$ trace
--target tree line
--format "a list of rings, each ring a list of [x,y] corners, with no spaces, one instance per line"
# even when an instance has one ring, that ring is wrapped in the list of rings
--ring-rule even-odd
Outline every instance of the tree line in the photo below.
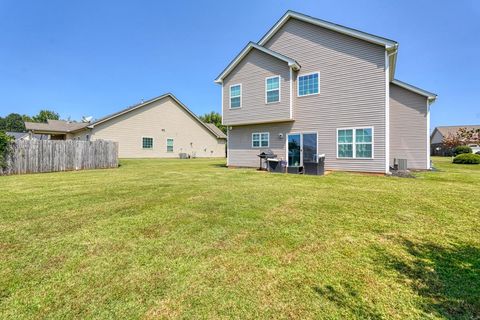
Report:
[[[21,115],[17,113],[11,113],[4,118],[0,117],[0,131],[21,132],[25,132],[25,122],[31,122],[46,123],[48,119],[53,120],[59,120],[60,118],[59,114],[54,111],[48,110],[40,110],[38,114],[33,116],[25,115]]]
[[[50,110],[40,110],[38,114],[33,116],[25,115],[21,115],[17,113],[11,113],[4,118],[0,117],[0,131],[19,132],[25,132],[25,122],[32,122],[45,123],[49,120],[58,120],[61,118],[57,112]],[[221,115],[217,112],[212,111],[212,112],[199,116],[200,120],[206,123],[211,123],[217,126],[221,130],[226,134],[226,127],[222,125],[222,119]]]

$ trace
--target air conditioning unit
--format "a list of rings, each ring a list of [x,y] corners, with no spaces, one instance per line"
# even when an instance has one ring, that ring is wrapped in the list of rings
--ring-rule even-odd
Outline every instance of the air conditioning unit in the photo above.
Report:
[[[407,165],[407,159],[397,159],[398,161],[398,170],[407,170],[408,166]]]

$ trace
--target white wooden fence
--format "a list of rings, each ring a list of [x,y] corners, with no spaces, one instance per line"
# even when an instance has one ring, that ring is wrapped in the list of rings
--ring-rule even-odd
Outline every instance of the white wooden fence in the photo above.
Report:
[[[12,152],[7,157],[7,166],[3,171],[0,167],[0,174],[19,174],[75,170],[104,168],[113,168],[118,167],[118,142],[99,140],[91,141],[69,140],[20,140],[12,144]]]

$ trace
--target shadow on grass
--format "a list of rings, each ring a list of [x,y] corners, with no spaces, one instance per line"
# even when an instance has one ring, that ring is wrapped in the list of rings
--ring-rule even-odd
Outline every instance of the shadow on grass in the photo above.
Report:
[[[213,167],[222,168],[227,168],[227,165],[224,163],[217,163],[213,164],[209,164],[209,166]]]
[[[353,314],[360,318],[365,319],[382,319],[382,316],[371,306],[362,301],[361,297],[358,291],[349,284],[344,282],[339,288],[335,288],[330,285],[326,285],[322,287],[317,286],[312,289],[320,296],[336,304],[340,308],[348,310]]]
[[[409,240],[401,239],[400,243],[409,255],[400,257],[384,254],[381,259],[382,265],[399,273],[400,279],[408,285],[423,298],[422,307],[425,312],[442,317],[459,319],[480,319],[480,249],[469,245],[457,245],[445,247],[432,243],[415,243]]]

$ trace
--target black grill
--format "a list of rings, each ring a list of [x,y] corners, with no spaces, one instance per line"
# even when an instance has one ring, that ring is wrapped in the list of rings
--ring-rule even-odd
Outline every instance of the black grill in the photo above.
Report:
[[[259,170],[266,170],[266,159],[272,158],[276,158],[277,156],[277,155],[270,151],[266,151],[268,152],[261,152],[261,153],[257,155],[260,159]],[[262,160],[265,161],[265,167],[263,166],[262,165]]]

